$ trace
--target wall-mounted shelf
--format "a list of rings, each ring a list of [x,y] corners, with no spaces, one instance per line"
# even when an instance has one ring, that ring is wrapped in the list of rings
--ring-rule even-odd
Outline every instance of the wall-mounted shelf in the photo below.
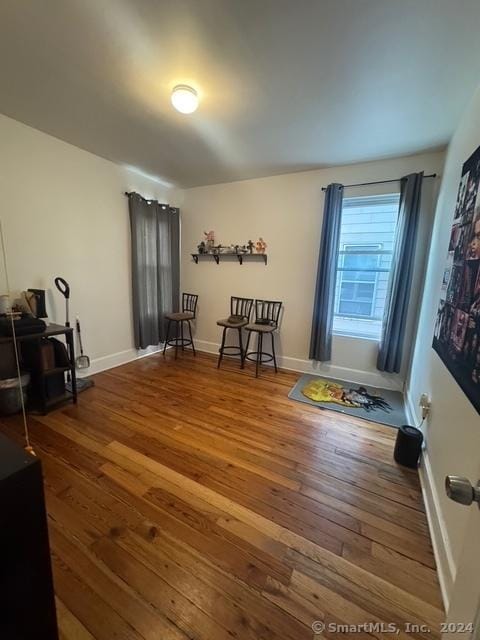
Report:
[[[210,253],[200,254],[196,253],[191,255],[195,263],[198,264],[199,259],[213,258],[218,265],[221,259],[222,260],[230,258],[236,258],[241,266],[244,260],[251,260],[255,261],[259,259],[263,259],[265,265],[267,265],[267,254],[238,254],[230,253],[216,254]]]

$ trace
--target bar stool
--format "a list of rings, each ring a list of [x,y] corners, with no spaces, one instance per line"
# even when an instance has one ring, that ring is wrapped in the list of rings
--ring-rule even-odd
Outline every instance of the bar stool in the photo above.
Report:
[[[274,333],[278,327],[279,318],[283,303],[279,301],[255,300],[255,322],[251,324],[247,324],[245,328],[248,333],[247,344],[242,364],[242,369],[246,359],[256,363],[256,370],[255,377],[258,377],[259,369],[260,364],[273,361],[276,373],[278,372],[275,352],[274,337]],[[272,353],[263,352],[263,336],[270,333]],[[252,333],[257,333],[257,350],[249,352],[248,349]]]
[[[253,299],[237,297],[232,296],[230,302],[230,311],[231,315],[228,318],[217,321],[217,325],[223,327],[222,339],[217,366],[219,368],[224,355],[231,356],[240,356],[242,368],[244,357],[242,335],[242,328],[246,326],[250,320],[251,311],[253,303]],[[238,329],[239,345],[225,345],[227,329]]]
[[[167,346],[175,346],[175,359],[177,359],[178,347],[180,346],[183,352],[185,347],[191,345],[194,357],[196,354],[192,334],[190,321],[196,318],[196,311],[198,295],[182,293],[182,312],[165,313],[165,317],[168,321],[166,336],[163,353],[164,356]],[[169,339],[171,323],[175,323],[175,338]],[[184,338],[184,321],[188,324],[190,338]],[[180,338],[178,335],[178,330],[180,326]]]

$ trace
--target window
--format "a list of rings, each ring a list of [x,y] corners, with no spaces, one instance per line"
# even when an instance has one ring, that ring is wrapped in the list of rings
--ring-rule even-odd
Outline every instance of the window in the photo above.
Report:
[[[336,284],[334,327],[334,333],[367,338],[380,339],[394,245],[399,203],[399,194],[344,199],[343,205]]]
[[[340,288],[338,298],[338,314],[347,317],[360,317],[370,319],[374,318],[375,308],[374,304],[376,288],[378,280],[379,254],[382,245],[359,245],[345,244],[339,257],[339,265]]]

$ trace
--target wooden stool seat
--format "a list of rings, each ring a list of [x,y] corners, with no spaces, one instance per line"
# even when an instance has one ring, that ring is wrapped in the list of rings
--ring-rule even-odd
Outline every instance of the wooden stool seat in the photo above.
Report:
[[[184,321],[194,319],[194,314],[189,312],[173,312],[175,313],[171,313],[165,314],[165,318],[169,320],[178,322],[179,321]]]
[[[231,317],[224,319],[218,320],[216,325],[228,328],[233,328],[244,327],[248,324],[248,320],[244,318],[240,317]]]
[[[251,324],[247,324],[245,327],[246,330],[249,331],[265,333],[270,333],[274,331],[275,331],[276,327],[275,325],[269,324],[261,324],[253,323]]]
[[[217,321],[217,325],[223,327],[222,338],[217,366],[219,368],[224,355],[236,357],[240,356],[241,366],[243,367],[244,354],[242,336],[242,328],[249,323],[253,299],[236,297],[232,296],[230,302],[230,308],[231,314],[228,318],[222,319]],[[234,329],[238,331],[238,345],[225,345],[227,329]]]
[[[247,344],[242,364],[243,369],[245,360],[248,360],[256,363],[256,368],[255,377],[258,377],[259,372],[259,368],[261,364],[273,361],[276,374],[278,372],[275,352],[274,333],[278,327],[279,319],[283,303],[279,301],[255,300],[255,322],[246,324],[245,328],[248,332]],[[271,353],[263,351],[263,336],[269,334],[271,337]],[[252,333],[257,333],[257,349],[249,352],[248,349]]]
[[[179,346],[183,350],[188,346],[192,346],[193,355],[196,356],[191,327],[191,320],[194,320],[196,316],[196,308],[198,299],[197,295],[186,293],[182,293],[182,312],[170,312],[164,315],[168,322],[166,334],[166,339],[164,344],[163,355],[165,355],[167,346],[171,346],[175,347],[175,359],[177,359]],[[174,338],[169,338],[171,325],[174,322],[176,330]],[[189,338],[184,337],[184,322],[187,323],[189,331]],[[180,336],[177,334],[180,327]]]

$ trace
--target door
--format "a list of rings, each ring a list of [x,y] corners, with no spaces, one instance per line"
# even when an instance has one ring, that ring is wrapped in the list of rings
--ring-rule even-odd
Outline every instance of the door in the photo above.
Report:
[[[457,640],[461,638],[476,640],[480,640],[480,507],[480,488],[480,484],[476,487],[455,481],[455,477],[450,476],[450,487],[447,479],[447,494],[454,500],[460,503],[457,509],[469,509],[470,513],[460,561],[451,595],[449,608],[442,637],[443,640]],[[465,632],[465,625],[473,624],[473,631],[469,628]],[[475,482],[480,479],[480,469]]]

